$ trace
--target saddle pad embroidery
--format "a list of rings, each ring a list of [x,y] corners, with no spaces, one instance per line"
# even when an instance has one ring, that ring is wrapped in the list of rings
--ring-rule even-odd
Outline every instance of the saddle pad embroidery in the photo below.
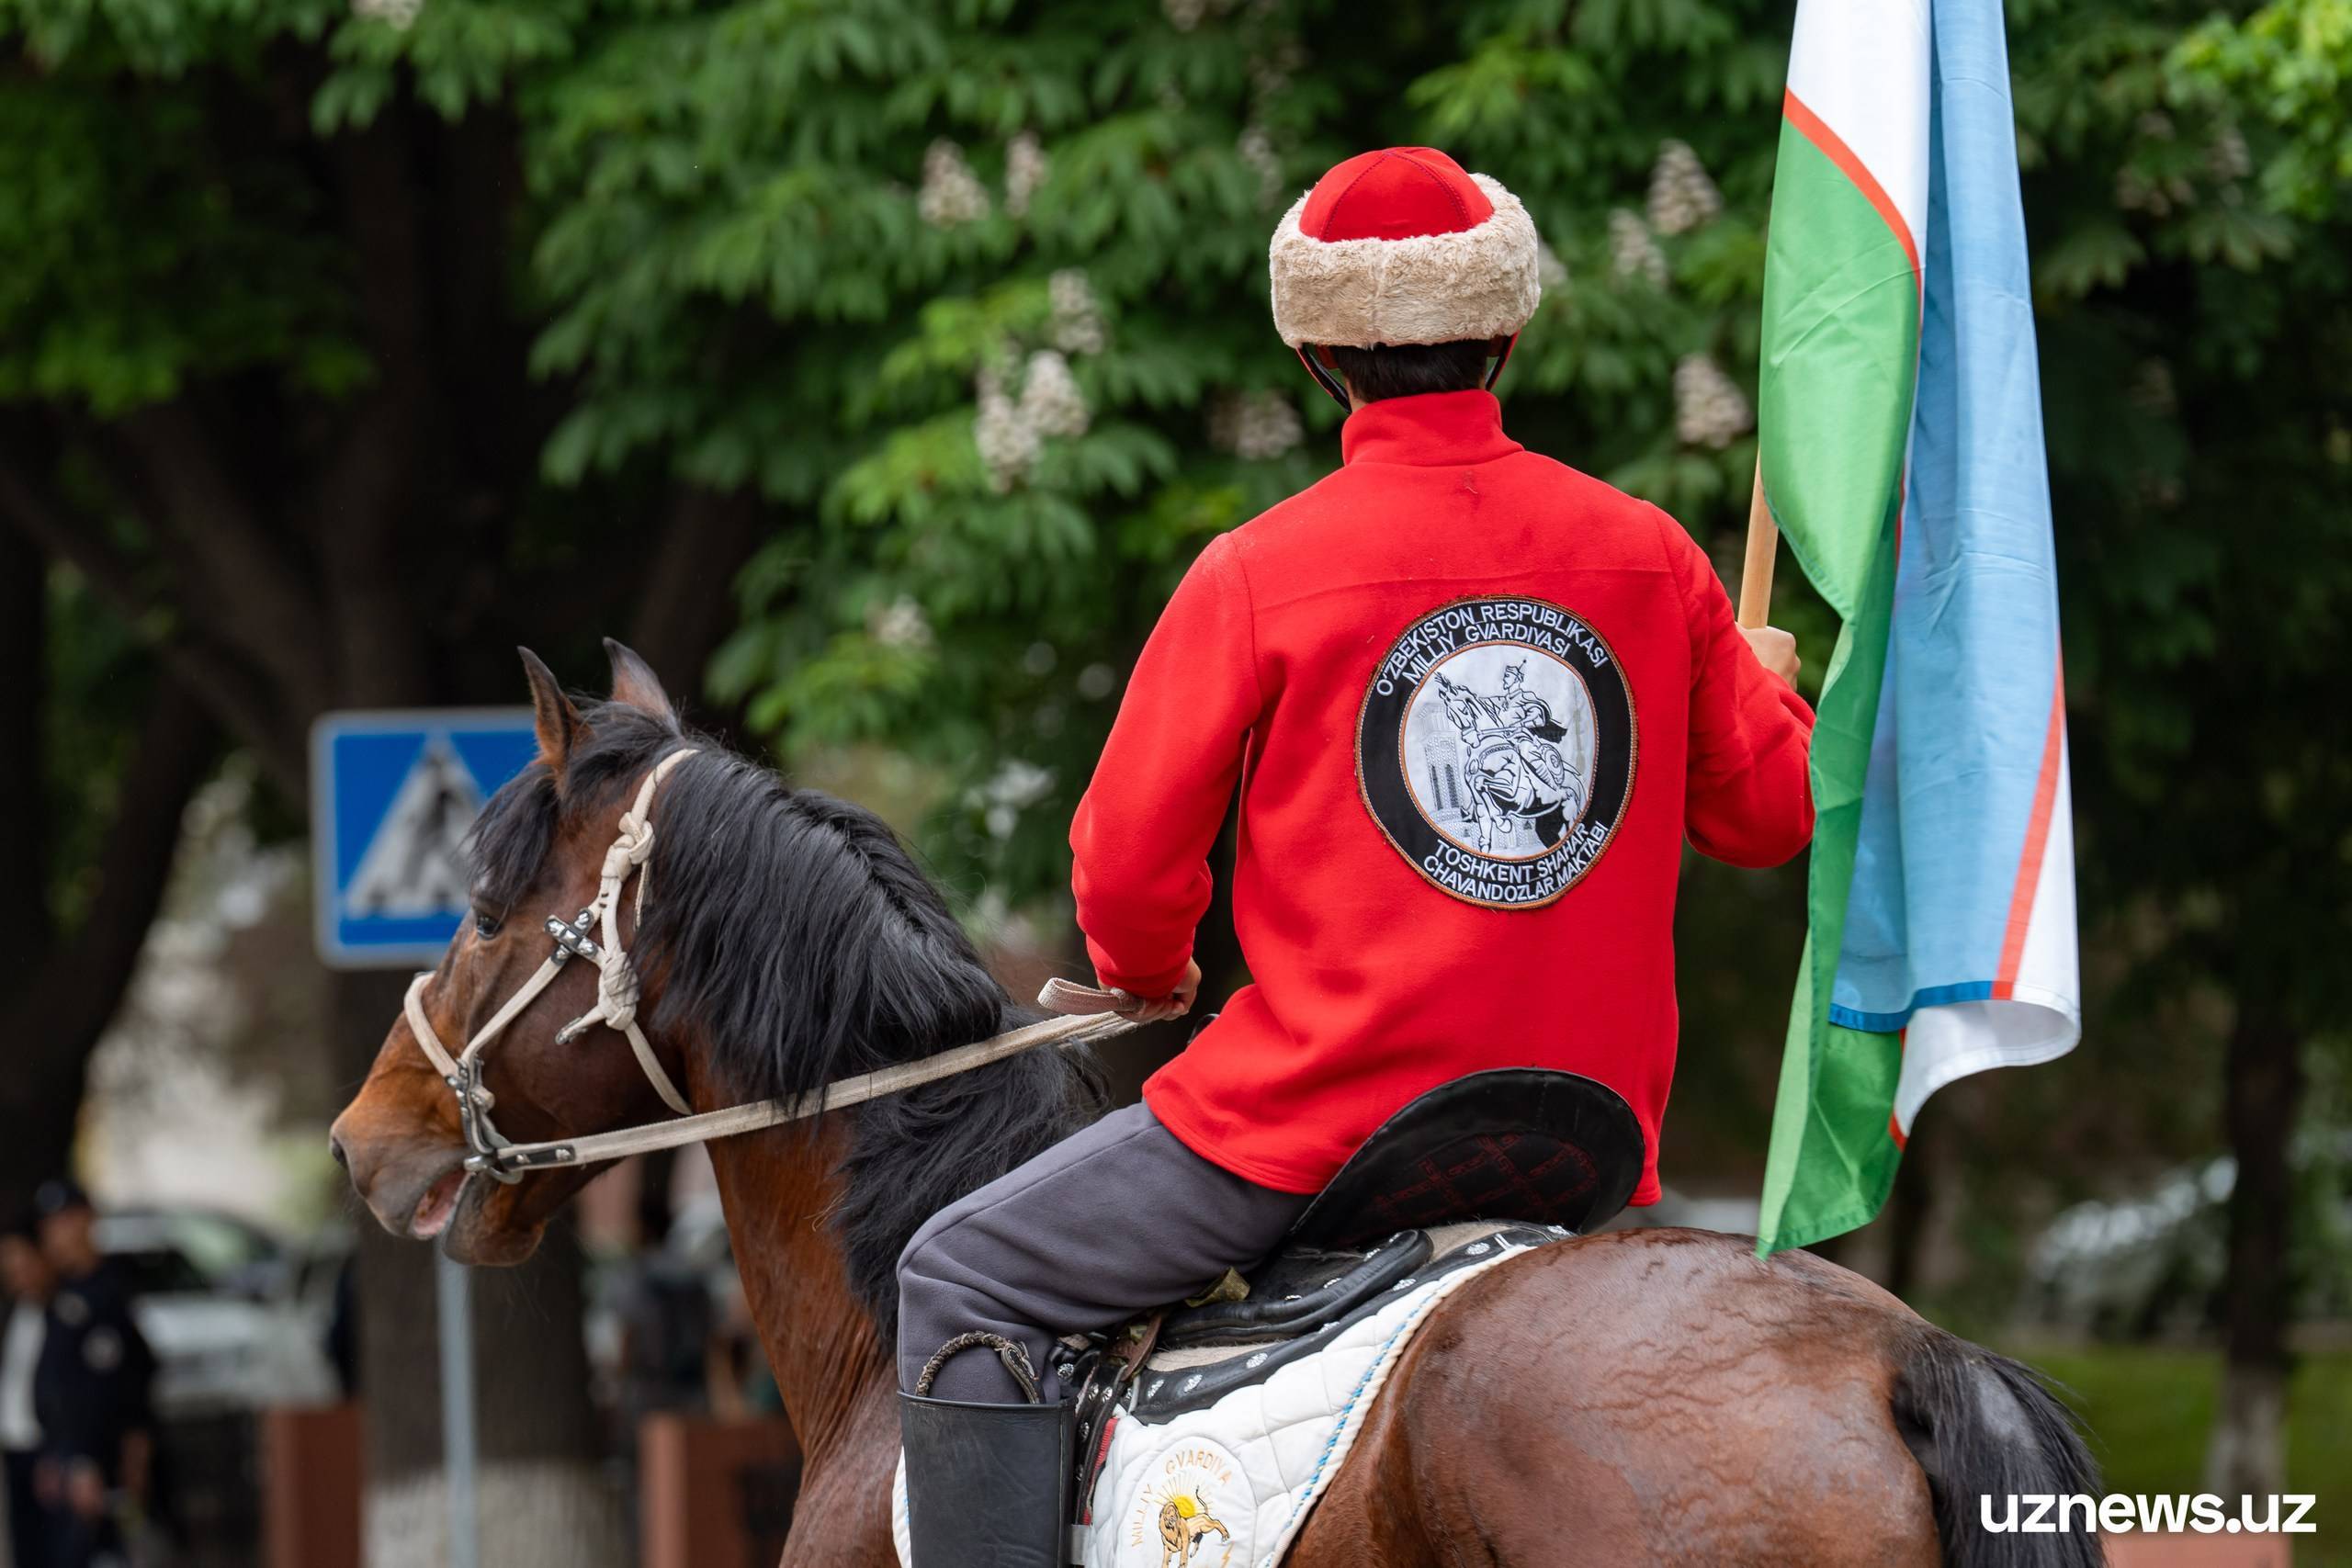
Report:
[[[1531,1247],[1505,1243],[1491,1258],[1398,1291],[1396,1300],[1337,1333],[1328,1347],[1208,1405],[1155,1426],[1122,1412],[1095,1485],[1092,1526],[1083,1530],[1085,1568],[1274,1568],[1351,1449],[1366,1415],[1397,1360],[1431,1310],[1468,1280]],[[894,1480],[893,1532],[901,1568],[910,1563],[903,1455]]]

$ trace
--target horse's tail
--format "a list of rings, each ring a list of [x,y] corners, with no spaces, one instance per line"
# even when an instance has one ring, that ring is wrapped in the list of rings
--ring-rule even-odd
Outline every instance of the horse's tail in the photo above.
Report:
[[[2011,1499],[2036,1495],[2098,1499],[2100,1476],[2070,1413],[2030,1368],[1924,1324],[1903,1354],[1893,1403],[1898,1427],[1929,1481],[1946,1568],[2098,1568],[2107,1561],[2099,1538],[2076,1511],[2069,1520],[2054,1504],[2046,1517],[2059,1523],[2058,1533],[2029,1533],[2018,1527],[2034,1506]]]

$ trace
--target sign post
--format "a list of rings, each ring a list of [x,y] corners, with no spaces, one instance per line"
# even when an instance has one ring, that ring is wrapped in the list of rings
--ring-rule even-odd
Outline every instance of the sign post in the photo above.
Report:
[[[450,1526],[448,1568],[480,1568],[478,1475],[469,1271],[465,1266],[436,1250],[435,1262],[444,1434],[444,1472]]]
[[[435,964],[458,929],[470,901],[464,840],[485,802],[536,757],[538,747],[529,708],[337,712],[322,716],[312,730],[312,844],[316,942],[322,961],[337,969],[402,968]],[[478,1472],[469,1274],[465,1267],[440,1252],[435,1258],[450,1568],[480,1568]]]

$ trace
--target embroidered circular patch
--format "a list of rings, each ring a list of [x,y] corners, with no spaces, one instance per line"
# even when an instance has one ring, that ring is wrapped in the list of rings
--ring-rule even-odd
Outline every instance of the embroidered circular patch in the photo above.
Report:
[[[1637,750],[1637,726],[1627,679],[1608,643],[1573,613],[1548,602],[1520,595],[1464,600],[1430,612],[1405,630],[1383,659],[1365,694],[1359,720],[1358,771],[1364,803],[1393,845],[1432,886],[1464,901],[1495,908],[1534,908],[1552,902],[1574,886],[1607,849],[1630,797]]]
[[[1232,1452],[1216,1441],[1196,1436],[1178,1439],[1142,1468],[1123,1503],[1116,1545],[1116,1568],[1148,1568],[1180,1563],[1206,1568],[1255,1563],[1256,1499],[1246,1472]]]

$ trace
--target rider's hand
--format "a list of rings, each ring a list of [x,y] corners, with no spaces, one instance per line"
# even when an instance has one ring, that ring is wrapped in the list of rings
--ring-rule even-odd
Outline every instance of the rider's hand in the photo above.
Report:
[[[1154,998],[1138,998],[1123,992],[1129,998],[1114,1010],[1121,1016],[1140,1022],[1154,1022],[1181,1017],[1189,1011],[1196,998],[1202,974],[1197,963],[1188,961],[1185,973],[1173,990],[1165,997]]]
[[[1742,627],[1741,631],[1761,666],[1793,687],[1801,664],[1792,633],[1776,627],[1765,626],[1753,628]]]

